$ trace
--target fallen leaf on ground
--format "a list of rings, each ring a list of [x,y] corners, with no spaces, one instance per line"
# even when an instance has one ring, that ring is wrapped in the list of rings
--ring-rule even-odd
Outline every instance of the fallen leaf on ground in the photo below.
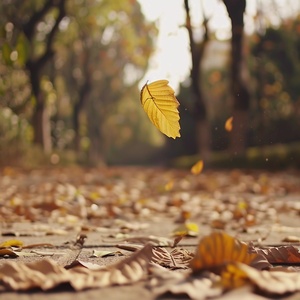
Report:
[[[198,236],[199,232],[199,228],[197,224],[192,222],[185,222],[184,224],[176,228],[173,232],[173,236],[183,236],[181,237],[185,236],[194,237]]]
[[[20,248],[24,245],[23,241],[15,239],[13,239],[5,241],[0,244],[0,249],[5,248],[16,247]]]
[[[97,250],[93,250],[93,252],[91,256],[92,257],[100,257],[117,256],[123,256],[124,254],[122,252],[118,251],[113,251]]]
[[[255,253],[248,253],[248,245],[238,240],[223,232],[215,232],[201,239],[196,249],[195,256],[191,262],[191,267],[194,272],[197,272],[203,270],[209,270],[217,268],[226,264],[230,262],[241,262],[250,265],[259,255]]]
[[[99,270],[91,270],[81,267],[77,267],[67,270],[53,261],[45,259],[30,263],[23,263],[12,261],[0,265],[0,291],[25,291],[39,288],[45,291],[52,289],[62,284],[68,283],[77,291],[90,288],[97,288],[115,285],[127,284],[136,282],[146,277],[148,273],[150,262],[153,256],[152,245],[148,244],[141,250],[132,254],[131,256],[113,265],[107,266]]]
[[[67,253],[59,258],[57,262],[57,264],[66,268],[70,268],[76,260],[81,252],[82,250],[83,245],[87,236],[82,234],[78,235],[74,244],[70,246],[70,249],[68,249]]]
[[[257,253],[262,255],[267,259],[270,264],[300,264],[300,253],[299,249],[293,246],[281,246],[277,247],[269,247],[265,248],[251,247],[250,250],[253,253]]]
[[[284,238],[283,237],[282,242],[298,243],[300,242],[300,236],[288,236]]]
[[[18,253],[16,253],[16,252],[9,249],[3,248],[5,249],[0,249],[0,257],[5,257],[9,258],[7,257],[14,258],[19,257]]]

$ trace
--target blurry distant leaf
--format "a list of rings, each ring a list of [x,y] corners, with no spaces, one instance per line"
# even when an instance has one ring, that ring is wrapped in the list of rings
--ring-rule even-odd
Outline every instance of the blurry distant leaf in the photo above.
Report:
[[[157,236],[150,235],[148,236],[140,236],[128,238],[127,237],[126,242],[138,243],[142,244],[146,244],[150,242],[155,246],[172,246],[173,244],[173,240],[169,239],[169,238]]]
[[[186,223],[178,227],[173,231],[173,235],[176,236],[188,236],[193,237],[198,236],[199,230],[198,224],[190,222],[186,222]]]
[[[192,166],[191,171],[192,174],[196,175],[201,173],[203,169],[204,165],[203,160],[201,160],[199,161]]]
[[[0,257],[8,257],[15,258],[19,256],[17,253],[9,249],[0,249]]]
[[[191,262],[191,267],[194,272],[205,270],[212,269],[218,266],[231,262],[241,262],[246,264],[250,264],[257,258],[258,254],[252,253],[248,253],[248,245],[238,240],[223,232],[215,232],[211,234],[202,238],[197,247],[194,259]]]
[[[21,247],[23,246],[23,242],[19,240],[13,239],[12,240],[8,240],[4,242],[3,241],[0,245],[0,248],[4,248],[17,247]]]
[[[117,244],[116,247],[127,251],[131,251],[134,252],[142,249],[143,247],[144,246],[140,244],[126,243],[119,243],[121,244]]]
[[[123,256],[124,254],[122,252],[118,251],[111,251],[97,250],[93,250],[93,253],[91,257],[100,257],[117,256]]]
[[[283,242],[299,243],[300,241],[300,236],[289,236],[285,237],[283,240],[282,238],[282,242]]]
[[[37,254],[33,252],[28,252],[23,251],[15,253],[19,256],[17,257],[37,257]]]
[[[271,264],[300,264],[300,252],[298,248],[291,246],[281,246],[279,247],[258,248],[256,247],[250,248],[251,252],[263,255]]]
[[[172,190],[174,186],[174,181],[169,181],[165,186],[165,190],[168,191]]]
[[[54,245],[49,243],[36,243],[38,244],[33,244],[25,245],[22,247],[23,249],[38,248],[50,248],[54,247]]]
[[[9,43],[4,43],[2,46],[2,56],[4,60],[7,65],[12,65],[12,60],[11,62],[10,56],[12,51],[9,45],[7,44]]]
[[[163,133],[169,137],[175,138],[180,136],[179,132],[180,128],[179,120],[180,118],[178,110],[179,103],[176,98],[174,90],[167,84],[170,83],[166,80],[160,80],[147,84],[147,83],[142,87],[140,99],[143,107],[149,118],[154,125]]]
[[[232,131],[233,125],[233,117],[230,117],[226,120],[225,125],[225,130],[229,132]]]

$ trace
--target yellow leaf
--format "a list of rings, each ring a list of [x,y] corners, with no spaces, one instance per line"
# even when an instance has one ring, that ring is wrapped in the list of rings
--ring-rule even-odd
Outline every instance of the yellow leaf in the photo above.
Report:
[[[165,187],[165,191],[171,191],[173,189],[174,185],[174,181],[170,181],[165,185],[164,189]]]
[[[227,264],[221,273],[221,282],[222,286],[226,289],[230,289],[237,288],[245,284],[249,281],[247,274],[240,268],[240,264]]]
[[[192,166],[191,171],[192,174],[196,175],[201,173],[203,169],[204,165],[203,160],[201,160],[199,161]]]
[[[203,238],[199,243],[197,247],[195,256],[191,263],[191,267],[194,272],[202,270],[213,269],[227,264],[233,262],[240,262],[249,265],[258,255],[253,253],[248,253],[248,245],[238,240],[223,232],[215,232]]]
[[[195,223],[190,222],[186,222],[186,223],[180,226],[173,231],[173,235],[176,236],[187,236],[194,237],[198,235],[199,231],[198,225]]]
[[[4,242],[3,242],[0,244],[0,248],[4,248],[17,247],[21,247],[23,246],[23,242],[19,240],[15,239],[10,239],[12,240],[8,240]]]
[[[226,120],[225,125],[225,130],[229,132],[232,131],[233,125],[233,117],[230,117]]]
[[[159,80],[148,84],[146,83],[142,88],[140,97],[141,103],[146,113],[153,124],[163,133],[169,137],[175,138],[180,136],[179,132],[180,128],[179,120],[180,118],[178,110],[179,103],[174,94],[175,94],[174,90],[168,85],[168,80]]]

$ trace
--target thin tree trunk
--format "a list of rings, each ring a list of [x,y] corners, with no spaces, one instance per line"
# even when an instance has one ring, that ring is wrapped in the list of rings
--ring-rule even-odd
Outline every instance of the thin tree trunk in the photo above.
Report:
[[[232,31],[231,48],[231,91],[233,99],[233,128],[230,137],[230,151],[236,154],[241,154],[245,151],[247,144],[247,136],[249,116],[248,115],[250,103],[250,95],[246,84],[244,75],[245,73],[245,65],[243,55],[243,50],[244,14],[246,6],[246,0],[223,0],[231,20]]]
[[[207,25],[208,21],[204,15],[203,16],[204,19],[203,24],[204,33],[203,40],[197,43],[195,41],[191,23],[189,2],[188,0],[184,0],[185,9],[186,13],[186,27],[188,31],[190,43],[190,49],[191,53],[192,65],[190,76],[191,80],[191,89],[193,96],[195,100],[195,104],[193,113],[196,121],[196,139],[197,143],[198,151],[202,159],[208,161],[210,155],[211,137],[210,124],[207,118],[207,111],[202,90],[201,85],[201,64],[206,46],[209,40],[208,27]]]
[[[39,72],[41,68],[39,64],[35,63],[28,62],[27,67],[29,71],[30,76],[30,80],[32,88],[32,93],[35,97],[36,103],[32,118],[32,123],[34,134],[34,143],[43,146],[43,151],[47,154],[51,153],[52,149],[51,132],[50,120],[49,115],[48,108],[41,90],[40,83],[40,72]]]

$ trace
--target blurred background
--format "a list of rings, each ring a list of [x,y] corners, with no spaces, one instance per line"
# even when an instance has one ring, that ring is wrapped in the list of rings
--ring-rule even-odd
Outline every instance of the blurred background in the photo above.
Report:
[[[203,159],[208,167],[248,167],[269,168],[300,167],[300,2],[293,0],[151,0],[125,0],[119,1],[95,0],[1,0],[0,5],[0,165],[31,167],[42,165],[59,165],[80,164],[88,166],[131,164],[163,164],[187,168],[199,159]],[[180,103],[181,138],[175,140],[166,138],[151,124],[140,103],[140,89],[146,82],[159,79],[168,79]],[[225,130],[225,121],[233,117],[232,130]]]

